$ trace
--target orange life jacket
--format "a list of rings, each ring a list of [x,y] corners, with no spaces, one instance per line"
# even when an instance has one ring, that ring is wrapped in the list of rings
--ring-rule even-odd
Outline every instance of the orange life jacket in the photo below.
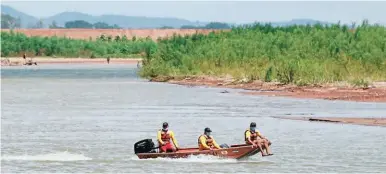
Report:
[[[200,142],[200,140],[201,136],[204,136],[206,139],[206,144],[210,147],[214,147],[213,140],[209,135],[209,137],[204,134],[203,135],[199,136],[198,141],[198,145],[201,146],[202,146]]]
[[[166,143],[169,143],[171,138],[171,137],[168,131],[166,132],[162,130],[160,130],[161,132],[161,140]]]
[[[249,131],[251,133],[250,137],[251,141],[253,141],[257,139],[257,134],[256,130],[253,134],[252,131],[249,130],[251,129],[247,129],[244,134],[245,142],[249,143],[247,136],[246,138],[246,133]]]

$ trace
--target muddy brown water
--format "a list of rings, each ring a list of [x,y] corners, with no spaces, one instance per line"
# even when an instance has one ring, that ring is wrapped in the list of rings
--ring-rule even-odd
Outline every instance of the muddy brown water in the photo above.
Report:
[[[270,116],[377,117],[386,117],[386,104],[339,101],[328,101],[313,99],[296,99],[281,97],[255,96],[247,96],[237,93],[241,90],[228,89],[229,93],[220,93],[225,89],[198,87],[191,87],[169,84],[147,82],[136,75],[136,65],[114,65],[110,64],[92,65],[59,65],[52,64],[29,67],[1,67],[1,90],[1,164],[2,172],[21,173],[59,172],[86,173],[92,172],[103,173],[154,173],[219,172],[223,173],[288,172],[386,172],[386,129],[382,127],[334,124],[277,119]],[[175,132],[179,143],[183,147],[196,146],[197,139],[205,127],[210,127],[217,142],[231,144],[242,143],[244,131],[252,120],[257,122],[258,129],[273,142],[272,149],[275,155],[268,157],[254,156],[241,161],[204,156],[192,157],[185,159],[164,159],[140,160],[133,154],[133,144],[142,139],[151,138],[155,141],[157,131],[164,121],[168,121],[171,129]]]

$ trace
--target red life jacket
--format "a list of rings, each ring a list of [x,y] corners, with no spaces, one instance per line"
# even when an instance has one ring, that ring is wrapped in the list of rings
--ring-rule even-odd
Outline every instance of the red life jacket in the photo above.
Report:
[[[170,142],[171,137],[168,131],[166,132],[162,130],[160,130],[161,132],[161,140],[166,143]]]

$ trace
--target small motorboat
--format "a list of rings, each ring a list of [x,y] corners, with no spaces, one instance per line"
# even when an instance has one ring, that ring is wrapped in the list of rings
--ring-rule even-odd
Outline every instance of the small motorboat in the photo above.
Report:
[[[221,157],[226,158],[236,159],[240,159],[248,157],[256,154],[260,152],[259,148],[251,145],[246,144],[232,145],[229,147],[228,145],[224,144],[221,145],[222,149],[206,150],[200,150],[197,148],[179,148],[178,151],[174,152],[159,153],[157,149],[160,147],[154,147],[154,143],[153,143],[152,139],[144,139],[134,144],[134,150],[139,159],[158,158],[186,158],[192,155],[209,155]]]

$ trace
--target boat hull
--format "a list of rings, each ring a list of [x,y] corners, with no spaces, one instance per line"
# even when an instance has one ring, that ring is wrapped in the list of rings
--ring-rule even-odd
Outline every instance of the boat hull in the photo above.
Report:
[[[226,158],[236,159],[240,159],[254,155],[260,152],[258,148],[251,145],[241,144],[243,145],[233,145],[229,148],[210,150],[201,150],[201,151],[197,148],[184,148],[180,149],[176,152],[160,153],[139,153],[135,155],[137,155],[139,159],[158,158],[187,158],[188,156],[201,155],[209,155],[221,157]]]

